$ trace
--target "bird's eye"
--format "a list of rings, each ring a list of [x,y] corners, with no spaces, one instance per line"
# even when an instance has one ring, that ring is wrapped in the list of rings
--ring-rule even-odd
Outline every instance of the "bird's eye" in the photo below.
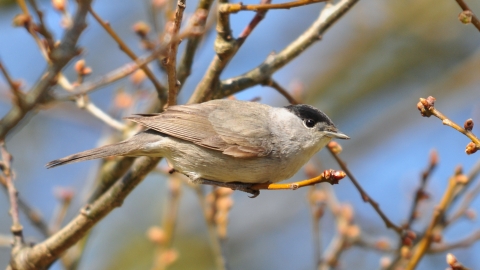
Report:
[[[315,125],[316,124],[314,120],[312,119],[305,119],[304,122],[306,126],[306,127],[311,128],[313,128]]]

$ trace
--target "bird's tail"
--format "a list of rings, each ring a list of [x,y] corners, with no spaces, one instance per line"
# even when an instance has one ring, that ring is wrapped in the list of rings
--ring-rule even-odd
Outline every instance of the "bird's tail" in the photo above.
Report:
[[[88,150],[78,153],[62,158],[52,161],[46,164],[46,168],[51,168],[62,165],[77,162],[108,157],[113,156],[120,156],[125,155],[131,153],[134,149],[135,145],[128,141],[124,141],[116,144],[112,144]]]

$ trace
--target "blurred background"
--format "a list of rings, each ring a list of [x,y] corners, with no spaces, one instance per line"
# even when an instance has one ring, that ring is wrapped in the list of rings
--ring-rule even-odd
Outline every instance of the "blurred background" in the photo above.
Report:
[[[461,10],[455,1],[372,0],[359,2],[314,45],[285,67],[274,74],[273,78],[289,90],[303,88],[304,102],[316,106],[329,115],[340,129],[353,139],[341,143],[344,150],[341,155],[361,184],[395,223],[400,224],[407,219],[415,191],[420,182],[420,174],[427,167],[430,150],[437,149],[441,161],[428,184],[429,200],[421,205],[422,215],[413,229],[424,230],[433,208],[440,198],[455,167],[461,164],[466,172],[479,160],[479,153],[468,156],[463,152],[469,140],[457,131],[443,125],[439,119],[421,117],[416,105],[420,97],[435,96],[437,108],[459,124],[470,118],[480,122],[480,34],[474,26],[461,24],[457,17]],[[14,158],[13,165],[16,175],[16,186],[23,198],[40,212],[45,220],[50,221],[58,209],[59,203],[54,194],[59,187],[74,190],[75,196],[66,218],[66,222],[76,215],[85,202],[100,163],[96,161],[83,162],[48,170],[43,167],[48,161],[101,145],[117,132],[78,107],[72,102],[65,102],[36,111],[9,135],[6,144]],[[308,187],[293,191],[265,191],[255,200],[240,192],[233,193],[234,207],[230,210],[226,259],[232,269],[313,269],[315,264],[312,219],[307,199]],[[113,211],[93,229],[79,269],[148,269],[152,264],[154,246],[146,235],[148,228],[161,224],[167,198],[167,181],[164,175],[152,172],[127,198],[122,207]],[[314,21],[324,3],[286,10],[272,10],[253,32],[222,75],[222,79],[239,75],[257,66],[273,51],[280,51],[300,34]],[[21,12],[17,5],[3,0],[0,7],[0,58],[14,79],[22,79],[25,89],[29,89],[44,71],[46,64],[32,38],[24,29],[12,27],[12,18]],[[194,191],[186,186],[182,192],[174,245],[179,257],[170,269],[213,269],[214,265],[204,218]],[[89,25],[78,43],[85,50],[83,56],[93,71],[89,78],[99,77],[130,61],[99,25],[89,16]],[[117,1],[95,0],[92,6],[139,55],[145,55],[131,26],[137,21],[148,21],[149,5],[147,1]],[[333,187],[339,201],[353,205],[356,220],[366,236],[376,239],[381,236],[397,241],[396,234],[387,229],[370,205],[364,203],[348,178]],[[207,36],[199,50],[190,76],[180,94],[179,103],[186,103],[214,55],[213,34]],[[118,119],[131,113],[142,112],[142,107],[119,113],[112,106],[112,101],[118,90],[133,91],[132,83],[125,79],[93,92],[90,97],[98,106]],[[389,255],[352,246],[340,259],[340,269],[378,269],[381,257]],[[271,88],[258,86],[239,93],[236,97],[243,100],[261,97],[261,102],[277,106],[288,105],[287,101]],[[444,241],[453,241],[464,238],[480,227],[478,220],[461,220],[446,231]],[[480,269],[480,242],[465,249],[452,251],[463,264],[473,269]],[[61,16],[51,8],[51,1],[37,1],[45,14],[46,23],[58,39],[63,31],[60,25]],[[0,234],[9,236],[11,223],[7,195],[0,195]],[[326,247],[337,230],[331,214],[327,213],[321,220],[322,246]],[[425,256],[418,269],[446,269],[445,253]],[[236,37],[253,16],[253,12],[244,11],[231,16],[232,31]],[[0,82],[0,115],[4,115],[10,108],[9,88],[3,78]],[[28,221],[25,216],[20,216],[27,239],[35,243],[44,238]],[[328,152],[323,149],[314,160],[322,169],[339,167]],[[10,247],[0,247],[0,266],[8,265]],[[480,13],[480,1],[468,1],[472,10]],[[75,79],[75,74],[71,65],[65,69],[66,76]],[[187,1],[187,13],[191,14],[197,3]],[[305,179],[305,173],[301,170],[292,180]],[[150,82],[146,81],[143,88],[153,92]],[[63,269],[57,262],[51,269]],[[479,199],[471,205],[478,210]],[[74,0],[68,9],[74,10]],[[476,126],[472,132],[480,134]]]

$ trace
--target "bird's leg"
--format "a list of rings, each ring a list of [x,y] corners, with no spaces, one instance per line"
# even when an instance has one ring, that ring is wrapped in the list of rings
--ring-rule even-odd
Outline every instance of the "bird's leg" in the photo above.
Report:
[[[249,198],[254,198],[258,196],[261,192],[258,190],[252,189],[251,187],[253,184],[237,182],[221,182],[205,179],[191,175],[187,175],[191,180],[193,182],[197,184],[211,185],[216,186],[229,188],[233,190],[237,190],[245,192],[254,195]]]

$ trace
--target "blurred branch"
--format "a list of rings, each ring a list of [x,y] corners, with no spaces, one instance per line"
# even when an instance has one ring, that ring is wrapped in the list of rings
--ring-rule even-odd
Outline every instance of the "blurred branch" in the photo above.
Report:
[[[173,245],[173,241],[177,225],[177,221],[182,189],[182,183],[181,179],[177,176],[171,176],[168,180],[168,196],[166,205],[163,217],[162,228],[164,236],[162,241],[159,244],[155,253],[154,259],[154,263],[152,269],[159,270],[166,269],[173,261],[165,259],[165,254],[171,250]]]
[[[78,54],[78,49],[76,48],[76,44],[80,35],[86,27],[85,19],[91,0],[79,0],[76,14],[74,18],[74,22],[71,28],[67,30],[59,45],[53,49],[50,55],[52,62],[44,76],[39,80],[25,96],[22,102],[22,107],[14,106],[0,121],[0,140],[3,140],[10,130],[16,126],[44,97],[47,92],[56,82],[57,76],[63,68],[72,58]]]
[[[337,267],[341,256],[351,245],[359,239],[361,232],[360,227],[354,223],[354,211],[352,206],[348,204],[340,204],[333,189],[329,185],[322,188],[324,189],[326,196],[326,202],[335,219],[336,233],[325,250],[325,254],[318,265],[318,270],[327,270]]]
[[[123,78],[134,73],[138,69],[146,65],[150,62],[156,60],[160,56],[167,56],[168,44],[160,46],[154,50],[147,56],[143,58],[140,58],[133,62],[125,64],[125,65],[110,72],[105,75],[91,81],[85,82],[81,85],[74,88],[73,96],[63,97],[69,99],[73,98],[77,95],[83,95],[96,90],[101,87]],[[188,37],[197,35],[200,33],[194,28],[188,29],[181,33],[177,36],[172,38],[171,42],[181,40]],[[166,99],[160,101],[162,102],[166,101]]]
[[[465,186],[454,195],[453,203],[458,198],[464,198],[460,205],[456,211],[446,222],[445,226],[451,224],[463,216],[472,202],[480,193],[480,182],[477,182],[477,185],[471,190],[463,196],[462,196],[466,191],[469,184],[473,182],[473,180],[477,177],[480,172],[480,161],[478,161],[470,171],[467,176],[467,180]]]
[[[449,253],[446,256],[446,260],[448,265],[451,266],[446,270],[468,270],[470,269],[466,267],[461,263],[459,262],[453,254]]]
[[[59,204],[56,211],[52,218],[51,232],[54,233],[58,231],[61,227],[63,222],[64,222],[67,212],[71,204],[74,194],[73,190],[66,188],[58,188],[55,190],[55,194],[58,200],[59,200]]]
[[[13,80],[8,72],[5,67],[0,60],[0,70],[8,84],[9,85],[14,98],[13,103],[20,107],[22,106],[22,102],[24,98],[24,93],[20,90],[21,83],[18,81]]]
[[[211,212],[209,208],[207,200],[203,190],[203,186],[199,185],[192,185],[196,193],[199,200],[207,227],[209,236],[210,243],[212,247],[212,251],[216,267],[217,270],[222,270],[227,269],[227,264],[222,251],[222,245],[221,240],[217,233],[216,227],[213,219],[211,216]]]
[[[297,1],[275,4],[271,4],[245,5],[242,3],[224,3],[219,6],[219,12],[224,13],[236,13],[240,11],[264,11],[274,9],[288,9],[296,7],[328,1],[329,0],[301,0]]]
[[[169,47],[169,48],[165,62],[165,67],[167,75],[168,85],[168,100],[167,105],[169,106],[176,105],[177,91],[179,85],[178,84],[176,70],[176,59],[178,47],[180,41],[171,41]],[[186,7],[186,0],[178,0],[175,15],[173,22],[171,22],[172,26],[168,28],[168,33],[171,39],[178,35],[181,25],[184,11]]]
[[[291,94],[274,80],[271,78],[270,78],[261,84],[272,87],[289,101],[289,103],[295,105],[295,104],[299,104]]]
[[[441,120],[443,124],[451,127],[468,137],[472,142],[468,144],[465,150],[467,154],[472,154],[476,152],[480,147],[480,140],[473,134],[471,130],[473,129],[474,124],[472,119],[466,120],[464,124],[464,128],[463,128],[448,118],[435,108],[434,105],[436,99],[430,95],[427,99],[421,98],[419,103],[417,103],[417,107],[421,113],[422,117],[429,117],[433,115]]]
[[[449,180],[448,186],[439,204],[436,206],[429,224],[425,232],[420,241],[413,250],[413,253],[405,269],[410,270],[415,269],[418,263],[428,250],[433,240],[434,232],[435,228],[441,221],[444,217],[446,211],[451,204],[455,193],[457,189],[464,181],[464,175],[461,174],[461,170],[457,169],[454,176],[452,176]]]
[[[438,163],[438,154],[436,150],[432,150],[430,157],[428,168],[423,172],[422,172],[420,185],[416,191],[415,194],[414,201],[411,208],[408,220],[405,227],[406,229],[410,228],[413,222],[414,222],[418,215],[418,209],[417,209],[420,201],[424,199],[427,196],[425,190],[426,185],[429,178]]]
[[[262,64],[248,72],[240,76],[223,80],[218,87],[218,89],[213,95],[214,99],[220,96],[228,96],[247,88],[257,85],[270,78],[272,74],[284,66],[317,41],[321,39],[322,35],[337,21],[351,9],[359,0],[342,0],[335,5],[327,4],[321,12],[316,21],[307,30],[280,52],[274,55],[269,55]]]
[[[475,243],[480,240],[480,230],[476,230],[470,235],[464,239],[460,240],[456,242],[450,243],[434,244],[428,251],[428,253],[436,253],[445,252],[454,249],[461,248],[465,248],[469,247]]]
[[[325,196],[325,191],[316,188],[316,186],[311,186],[308,193],[307,198],[310,206],[310,210],[312,218],[312,232],[313,244],[314,258],[315,258],[314,262],[316,267],[320,266],[321,260],[322,250],[320,228],[320,221],[324,214],[326,205],[325,200],[326,194]]]
[[[159,99],[165,99],[166,90],[156,78],[152,71],[148,67],[147,65],[141,65],[139,60],[135,53],[131,50],[112,28],[109,23],[103,21],[99,16],[90,6],[89,11],[95,19],[107,32],[117,43],[122,51],[124,51],[130,58],[136,62],[137,66],[143,70],[154,86],[157,92]]]
[[[463,0],[455,0],[462,9],[465,14],[465,12],[469,13],[470,21],[477,29],[478,30],[480,31],[480,22],[477,17],[476,17],[472,11],[468,6]]]
[[[43,12],[39,9],[37,4],[35,0],[29,0],[29,2],[36,14],[38,18],[39,22],[39,26],[37,31],[42,35],[44,36],[47,42],[48,48],[54,48],[54,40],[53,36],[49,30],[47,28],[43,19]]]
[[[348,168],[345,162],[340,158],[338,154],[335,150],[335,146],[336,142],[330,142],[327,147],[330,152],[341,168],[346,174],[350,179],[356,188],[359,192],[364,202],[369,203],[381,218],[385,224],[387,228],[394,230],[397,234],[402,235],[404,231],[404,229],[394,224],[383,212],[380,208],[379,204],[370,197],[364,190]]]

